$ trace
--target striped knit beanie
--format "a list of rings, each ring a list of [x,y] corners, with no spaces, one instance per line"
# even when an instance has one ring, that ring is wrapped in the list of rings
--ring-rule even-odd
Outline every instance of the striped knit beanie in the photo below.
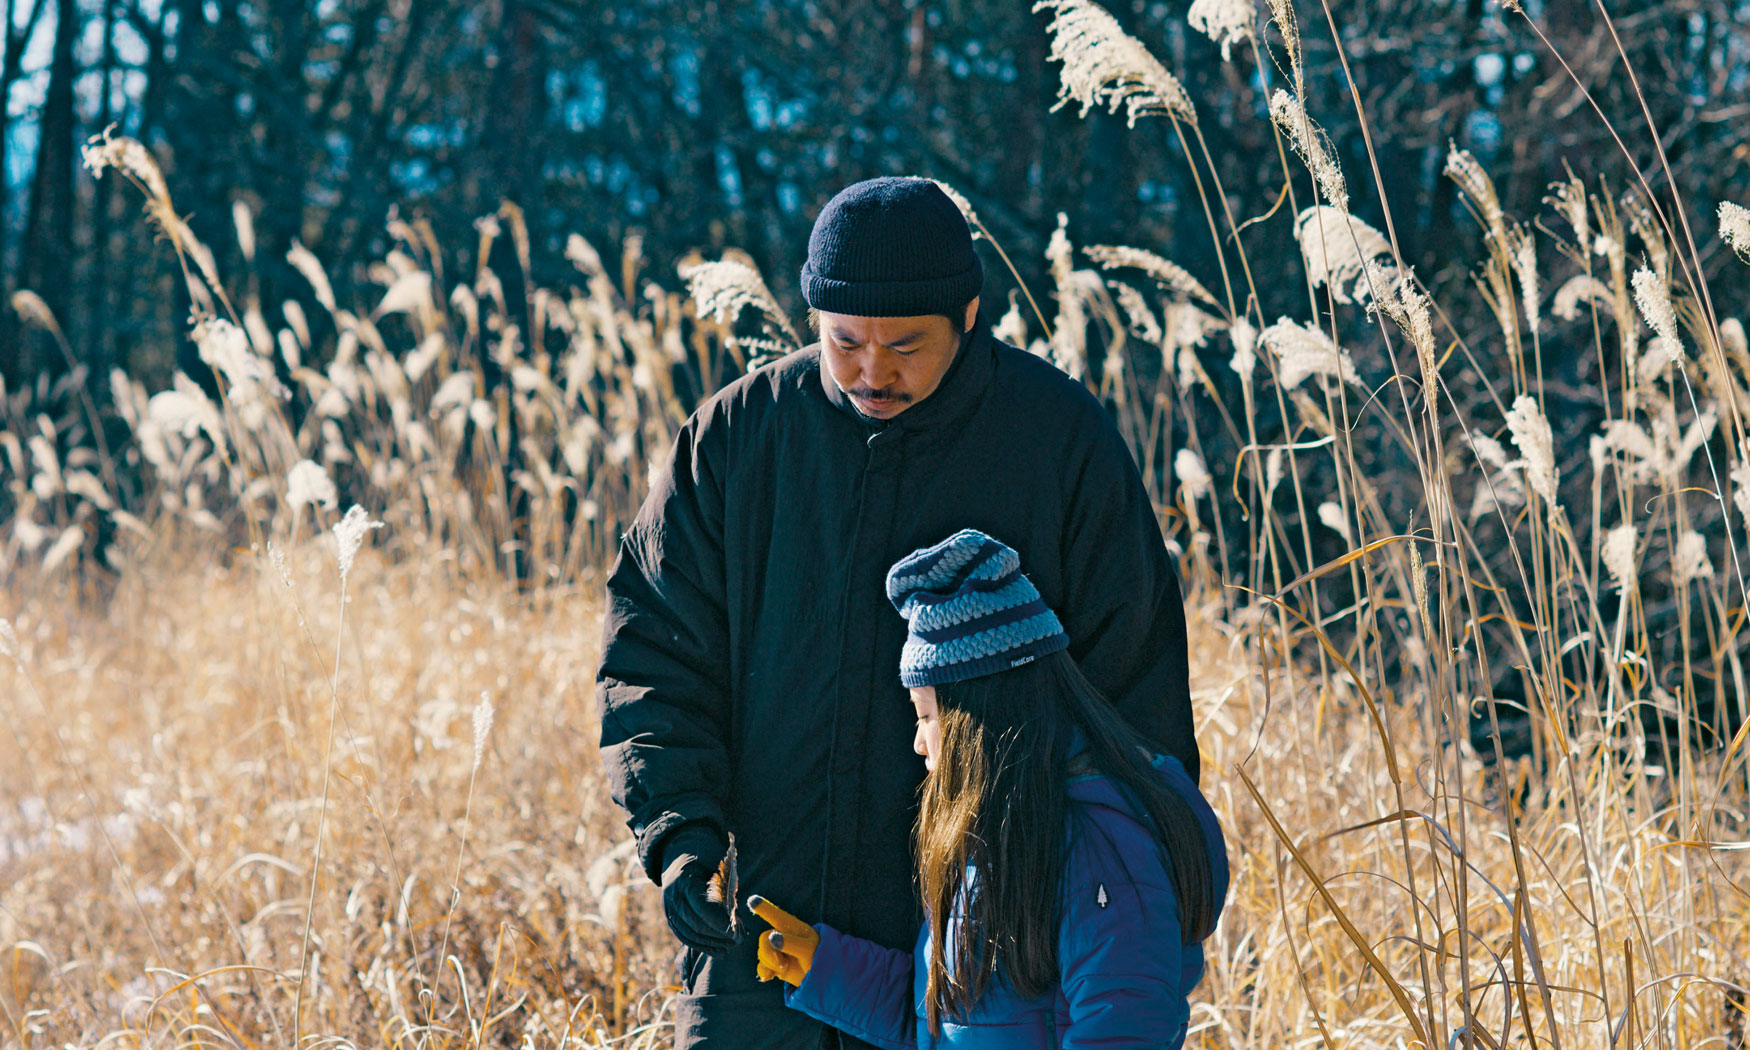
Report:
[[[907,687],[930,686],[987,675],[1023,665],[1040,656],[1065,649],[1070,642],[1060,622],[1021,570],[1015,550],[979,531],[968,528],[931,547],[915,551],[892,566],[886,578],[886,595],[910,625],[901,657],[900,682]]]

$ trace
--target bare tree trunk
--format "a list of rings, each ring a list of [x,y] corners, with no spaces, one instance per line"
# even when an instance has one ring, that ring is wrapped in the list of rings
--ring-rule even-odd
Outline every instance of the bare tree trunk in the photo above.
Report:
[[[79,30],[76,0],[56,0],[57,19],[49,83],[39,127],[40,135],[19,272],[19,286],[38,292],[58,320],[66,322],[71,304],[72,260],[74,253],[74,173],[75,133],[74,82],[77,73],[73,48]],[[22,334],[8,378],[14,382],[33,380],[39,371],[54,374],[65,370],[66,362],[47,335],[35,331]]]
[[[11,88],[22,77],[22,61],[24,49],[35,30],[45,6],[45,0],[32,0],[29,16],[23,26],[15,29],[17,0],[7,0],[3,39],[4,57],[0,62],[0,345],[16,345],[16,317],[8,305],[13,288],[6,276],[15,274],[16,270],[9,258],[10,239],[5,217],[9,210],[10,186],[5,174],[8,170],[9,113]]]
[[[113,214],[116,178],[103,178],[96,183],[91,218],[92,240],[92,261],[86,284],[86,303],[82,318],[74,319],[81,323],[68,325],[70,334],[76,329],[81,335],[73,345],[85,347],[90,370],[87,382],[95,397],[108,387],[106,378],[112,360],[117,319],[113,315],[115,276],[111,270],[112,239],[114,231]],[[115,120],[113,97],[117,56],[115,45],[116,0],[105,0],[103,10],[104,24],[98,116],[98,128],[108,128]]]
[[[278,43],[278,69],[256,77],[252,86],[256,96],[256,118],[263,166],[257,186],[261,199],[256,225],[262,260],[283,260],[293,239],[303,236],[307,166],[311,142],[308,101],[309,87],[304,71],[310,45],[310,5],[301,0],[280,0],[272,6]],[[275,298],[279,281],[272,276],[278,269],[258,264],[255,270],[270,281],[262,292],[270,299]]]

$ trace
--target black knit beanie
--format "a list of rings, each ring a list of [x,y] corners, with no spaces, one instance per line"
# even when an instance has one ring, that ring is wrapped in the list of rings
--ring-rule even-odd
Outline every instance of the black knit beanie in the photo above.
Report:
[[[805,302],[818,311],[861,317],[947,315],[960,325],[959,311],[981,291],[983,271],[967,223],[953,201],[931,179],[884,176],[854,184],[839,192],[819,213],[811,233],[807,259],[801,271],[801,288]]]

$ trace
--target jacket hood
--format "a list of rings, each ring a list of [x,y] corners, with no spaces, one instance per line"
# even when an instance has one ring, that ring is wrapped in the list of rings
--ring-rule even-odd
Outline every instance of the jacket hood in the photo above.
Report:
[[[1184,798],[1202,826],[1209,853],[1217,919],[1224,908],[1230,882],[1230,873],[1225,839],[1219,821],[1210,804],[1176,757],[1168,755],[1152,755],[1151,764],[1167,783]],[[1093,772],[1071,776],[1067,783],[1067,793],[1072,802],[1109,809],[1146,824],[1143,812],[1119,782],[1103,773]],[[1085,739],[1078,728],[1072,752],[1077,755],[1084,753]]]

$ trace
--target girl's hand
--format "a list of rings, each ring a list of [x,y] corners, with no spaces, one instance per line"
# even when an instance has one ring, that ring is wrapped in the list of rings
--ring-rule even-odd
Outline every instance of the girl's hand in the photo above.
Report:
[[[747,898],[750,910],[775,928],[760,936],[757,946],[758,962],[756,972],[762,982],[776,977],[793,986],[799,986],[809,970],[821,936],[812,927],[757,894]]]

